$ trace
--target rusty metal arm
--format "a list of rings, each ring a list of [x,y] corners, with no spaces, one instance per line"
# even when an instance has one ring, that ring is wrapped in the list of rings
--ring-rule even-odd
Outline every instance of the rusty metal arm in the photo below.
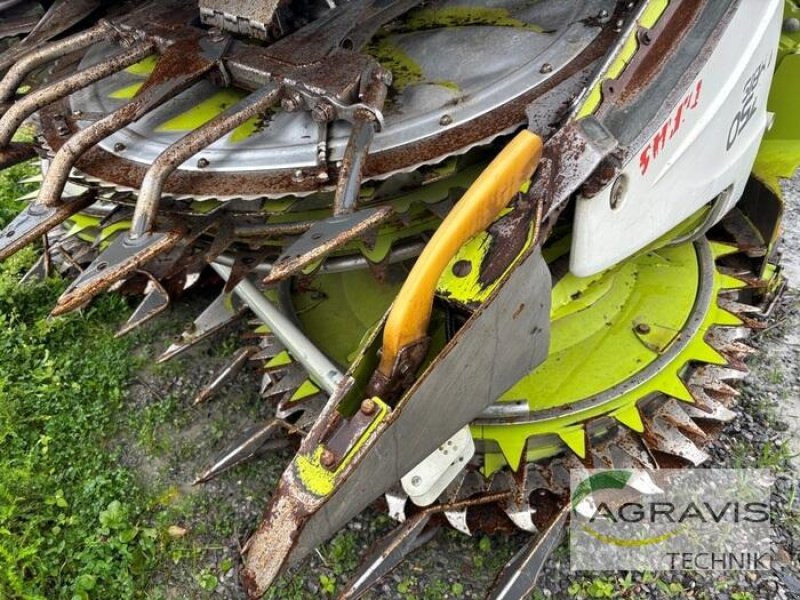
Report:
[[[114,29],[108,22],[103,21],[93,27],[84,31],[59,41],[48,44],[25,55],[12,66],[0,82],[0,102],[5,102],[13,97],[17,89],[29,73],[39,67],[60,57],[86,48],[113,35]]]
[[[33,92],[14,104],[3,116],[0,120],[0,147],[6,147],[10,142],[14,134],[23,122],[38,110],[74,92],[126,68],[145,58],[156,49],[155,41],[146,41],[135,44],[131,47],[92,67]]]
[[[255,116],[263,114],[276,104],[281,92],[281,87],[276,84],[268,84],[259,90],[254,92],[201,127],[190,133],[164,151],[154,162],[144,177],[137,202],[129,235],[133,240],[150,232],[155,222],[163,189],[168,177],[183,163],[199,152]]]

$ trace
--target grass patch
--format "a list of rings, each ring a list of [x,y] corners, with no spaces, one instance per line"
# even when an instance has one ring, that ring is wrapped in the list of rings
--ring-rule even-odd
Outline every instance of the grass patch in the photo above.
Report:
[[[132,473],[119,465],[113,442],[123,408],[123,390],[135,364],[129,352],[130,341],[113,339],[115,326],[129,310],[123,299],[115,296],[102,297],[83,313],[50,320],[47,314],[66,284],[55,279],[20,287],[19,278],[37,257],[34,249],[26,249],[0,265],[0,501],[0,597],[7,599],[40,599],[137,598],[153,566],[159,541],[155,530],[145,526],[146,501]],[[14,200],[31,189],[16,182],[36,170],[35,165],[23,164],[0,173],[0,227],[6,224],[23,206]]]

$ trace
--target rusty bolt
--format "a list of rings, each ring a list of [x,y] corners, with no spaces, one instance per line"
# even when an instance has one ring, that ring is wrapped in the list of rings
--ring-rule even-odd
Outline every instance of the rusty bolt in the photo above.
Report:
[[[637,333],[644,335],[649,334],[651,330],[650,326],[645,323],[640,323],[636,325],[635,329]]]
[[[371,399],[364,399],[361,404],[360,410],[363,414],[368,416],[373,414],[377,407],[376,403]]]
[[[545,63],[541,66],[540,71],[540,73],[544,74],[553,72],[553,65],[549,63]]]
[[[126,150],[126,146],[124,143],[118,142],[114,145],[114,147],[113,148],[115,152],[120,153]]]
[[[210,163],[208,159],[204,158],[200,158],[197,162],[197,168],[202,169],[204,169],[208,167]]]
[[[335,116],[335,110],[333,106],[326,102],[319,102],[314,107],[311,112],[312,119],[318,123],[326,123],[332,121]]]
[[[326,448],[323,451],[320,459],[321,463],[324,467],[328,468],[332,467],[335,463],[335,457],[334,453],[330,450]]]
[[[284,110],[288,112],[294,112],[301,109],[303,105],[303,99],[301,95],[295,91],[290,91],[281,101],[281,105]]]

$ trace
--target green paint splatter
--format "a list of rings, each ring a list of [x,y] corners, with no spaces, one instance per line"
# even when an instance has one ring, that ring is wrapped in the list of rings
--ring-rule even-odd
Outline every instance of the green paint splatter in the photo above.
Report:
[[[437,28],[479,25],[486,26],[511,27],[539,33],[545,32],[542,28],[534,24],[528,23],[512,17],[507,9],[483,7],[454,7],[440,9],[426,8],[418,9],[410,12],[401,22],[399,31],[404,32],[420,31]]]

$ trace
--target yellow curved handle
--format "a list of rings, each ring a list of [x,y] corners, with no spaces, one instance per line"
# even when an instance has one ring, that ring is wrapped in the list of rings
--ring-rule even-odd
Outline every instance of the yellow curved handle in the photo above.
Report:
[[[450,212],[425,247],[393,303],[384,328],[382,353],[378,369],[386,378],[390,376],[398,353],[405,347],[424,338],[431,315],[433,299],[437,284],[445,268],[465,242],[478,233],[488,228],[525,182],[530,179],[541,157],[543,143],[541,137],[525,129],[517,135],[497,156],[478,177]]]

